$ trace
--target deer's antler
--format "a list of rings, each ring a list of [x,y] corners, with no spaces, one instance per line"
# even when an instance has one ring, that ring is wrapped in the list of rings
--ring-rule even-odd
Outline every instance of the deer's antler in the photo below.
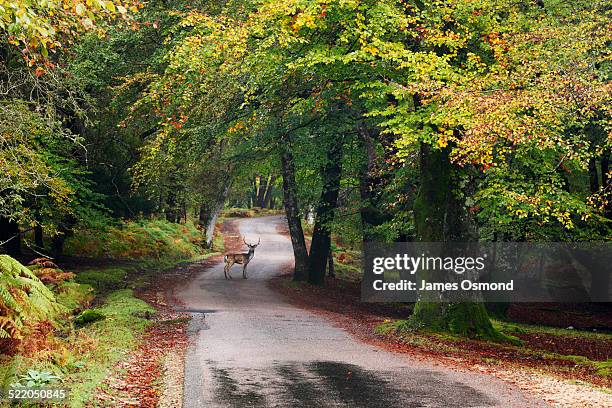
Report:
[[[243,240],[244,244],[248,246],[249,245],[246,241],[244,236],[243,235]]]
[[[260,237],[259,237],[257,245],[261,244],[260,243]]]

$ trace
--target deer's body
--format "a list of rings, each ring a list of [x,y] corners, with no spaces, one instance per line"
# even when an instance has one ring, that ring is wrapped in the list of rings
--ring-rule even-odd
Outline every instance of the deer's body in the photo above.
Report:
[[[256,247],[260,244],[260,239],[257,244],[247,244],[243,237],[244,242],[249,248],[248,252],[244,253],[230,253],[225,255],[224,258],[225,265],[224,270],[224,274],[226,279],[232,279],[230,271],[231,267],[235,264],[243,264],[243,279],[247,279],[246,271],[248,264],[254,256],[254,252]]]

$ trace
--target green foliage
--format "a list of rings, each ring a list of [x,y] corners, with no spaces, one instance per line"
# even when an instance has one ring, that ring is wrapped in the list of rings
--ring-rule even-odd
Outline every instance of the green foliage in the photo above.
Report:
[[[151,221],[144,220],[125,222],[116,227],[108,227],[103,230],[80,229],[66,241],[66,252],[75,256],[98,257],[106,257],[118,259],[147,259],[151,258],[160,259],[164,258],[173,260],[186,259],[202,254],[203,250],[200,244],[202,240],[202,234],[192,223],[180,224],[159,220]]]
[[[295,153],[300,198],[303,208],[316,208],[326,145],[340,142],[353,149],[344,171],[346,188],[358,186],[359,167],[363,165],[359,145],[348,137],[357,125],[378,128],[377,142],[397,149],[388,157],[376,204],[390,215],[371,232],[387,240],[414,236],[412,191],[401,182],[418,183],[409,170],[420,143],[429,143],[436,149],[449,147],[454,165],[473,181],[478,180],[477,191],[456,187],[467,208],[480,219],[484,239],[503,235],[508,239],[592,239],[609,234],[602,211],[587,194],[567,188],[567,173],[584,172],[589,158],[599,158],[606,145],[605,137],[592,138],[593,128],[609,129],[606,51],[607,32],[604,27],[608,10],[581,1],[571,13],[561,4],[523,5],[488,1],[476,3],[458,0],[444,4],[434,1],[421,3],[316,1],[262,2],[253,13],[227,8],[217,15],[203,8],[187,12],[176,29],[165,72],[154,79],[140,103],[159,114],[162,128],[146,147],[147,154],[141,163],[142,177],[148,173],[143,169],[181,159],[181,167],[194,165],[184,161],[196,141],[207,143],[221,139],[236,152],[274,150],[278,135],[286,130]],[[221,111],[241,112],[236,119],[217,115]],[[346,202],[361,204],[355,193]],[[352,234],[345,225],[337,225],[343,234]],[[205,121],[210,124],[204,134],[200,123]]]
[[[496,329],[509,335],[524,334],[536,334],[541,333],[565,338],[578,339],[582,338],[586,339],[601,340],[606,340],[610,339],[610,334],[604,332],[600,332],[562,328],[518,323],[506,321],[493,320],[492,323]]]
[[[39,388],[54,384],[61,381],[62,377],[47,371],[28,370],[26,374],[19,377],[19,382],[11,385],[17,387]]]
[[[77,0],[45,1],[12,0],[2,2],[2,13],[0,13],[0,32],[9,39],[9,45],[24,47],[24,53],[31,66],[40,57],[45,59],[49,56],[49,52],[54,52],[63,45],[60,40],[69,42],[79,31],[94,29],[96,20],[111,17],[117,14],[125,16],[128,11],[124,5],[131,7],[132,11],[137,11],[136,7],[127,3],[122,4],[114,1],[82,2]]]
[[[57,302],[53,293],[38,279],[34,273],[17,261],[7,255],[0,255],[0,338],[20,339],[26,332],[25,324],[32,324],[38,321],[47,320],[53,320],[61,313],[67,311]]]
[[[87,2],[73,1],[50,1],[38,2],[16,0],[2,2],[0,16],[0,29],[4,52],[0,67],[3,76],[0,106],[0,170],[5,176],[0,181],[0,218],[10,219],[28,227],[43,226],[47,236],[61,235],[74,220],[86,222],[100,211],[100,196],[93,193],[86,176],[87,150],[82,142],[88,96],[79,80],[64,70],[70,57],[69,49],[83,32],[90,30],[99,35],[104,34],[101,23],[116,16],[128,17],[126,7],[133,7],[130,3],[118,4],[112,1]]]
[[[69,216],[84,220],[100,207],[97,203],[98,197],[91,192],[89,184],[84,178],[84,174],[75,161],[66,156],[66,152],[73,147],[78,140],[61,127],[61,123],[44,117],[25,102],[14,101],[0,101],[0,170],[5,176],[0,181],[0,217],[9,218],[28,225],[43,224],[52,236],[61,218]]]

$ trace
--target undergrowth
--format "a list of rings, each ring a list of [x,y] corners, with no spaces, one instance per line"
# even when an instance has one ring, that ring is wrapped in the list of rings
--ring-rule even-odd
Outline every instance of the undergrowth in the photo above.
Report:
[[[67,311],[57,302],[53,293],[39,278],[35,273],[8,255],[0,255],[0,339],[21,339],[27,331],[27,325],[46,320],[53,320],[61,313]]]
[[[29,371],[48,372],[61,378],[61,386],[69,390],[69,400],[65,403],[72,408],[90,406],[96,389],[104,382],[113,366],[127,356],[138,344],[137,338],[150,323],[142,315],[155,312],[147,303],[134,297],[131,290],[126,289],[113,292],[106,297],[103,305],[91,310],[104,316],[104,319],[93,322],[81,328],[71,327],[63,336],[41,339],[38,352],[32,353],[22,353],[12,357],[4,356],[0,369],[0,383],[5,387],[14,382]]]
[[[82,257],[124,259],[185,259],[194,257],[202,253],[202,232],[191,223],[181,224],[173,223],[163,220],[142,220],[125,222],[117,226],[107,227],[101,230],[77,229],[74,235],[68,238],[65,245],[65,251],[67,255]]]

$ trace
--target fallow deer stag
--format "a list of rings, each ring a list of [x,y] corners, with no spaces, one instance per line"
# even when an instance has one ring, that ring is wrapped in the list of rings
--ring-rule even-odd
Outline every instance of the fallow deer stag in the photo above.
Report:
[[[251,244],[247,243],[243,236],[243,242],[247,245],[249,249],[247,253],[229,253],[224,256],[225,267],[224,268],[224,274],[226,279],[232,279],[230,270],[234,263],[243,265],[243,279],[247,279],[246,270],[247,266],[250,261],[254,256],[254,252],[256,247],[260,245],[260,237],[257,244]]]

